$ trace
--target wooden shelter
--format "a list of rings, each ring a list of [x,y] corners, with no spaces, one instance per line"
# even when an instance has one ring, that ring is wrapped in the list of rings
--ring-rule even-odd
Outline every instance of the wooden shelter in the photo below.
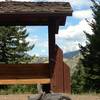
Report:
[[[11,25],[39,25],[44,26],[44,25],[48,26],[48,30],[49,54],[49,63],[45,64],[4,64],[0,64],[0,84],[38,84],[36,83],[45,84],[50,84],[50,87],[52,91],[57,92],[69,93],[71,92],[70,81],[70,70],[68,66],[63,62],[63,53],[61,49],[55,44],[55,34],[59,34],[58,33],[59,26],[61,26],[65,25],[66,17],[72,15],[72,9],[69,3],[67,2],[0,2],[0,25],[4,26]]]

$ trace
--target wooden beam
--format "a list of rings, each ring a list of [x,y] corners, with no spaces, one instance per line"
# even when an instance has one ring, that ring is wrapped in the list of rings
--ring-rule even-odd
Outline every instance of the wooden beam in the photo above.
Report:
[[[51,18],[50,20],[49,18],[48,31],[49,34],[48,34],[49,48],[49,62],[50,64],[56,62],[55,61],[55,34],[58,34],[59,26],[59,21],[58,23],[57,19],[53,18],[55,19]],[[51,66],[52,65],[50,65],[50,66]]]
[[[4,79],[2,80],[13,79],[43,79],[51,77],[50,76],[49,65],[47,64],[0,64],[0,80]]]
[[[48,26],[49,30],[48,28],[49,34],[58,34],[58,32],[60,24],[60,19],[57,18],[59,17],[50,17],[49,19]],[[65,18],[66,18],[66,17],[65,16]],[[64,20],[65,20],[65,19],[64,18]]]
[[[59,33],[58,32],[59,27],[59,23],[57,19],[58,18],[51,17],[50,19],[49,17],[48,30],[48,35],[49,49],[49,64],[50,74],[50,78],[53,73],[52,71],[55,61],[55,34]],[[51,84],[45,84],[47,85],[43,85],[43,91],[44,89],[46,93],[49,93],[51,89]]]
[[[52,17],[60,21],[59,22],[60,25],[64,25],[65,24],[66,16],[62,16],[58,15],[54,16],[56,15],[44,14],[46,15],[42,14],[0,14],[0,25],[31,25],[29,26],[33,25],[40,26],[38,25],[42,26],[40,25],[47,26],[49,22],[49,18],[53,18]]]
[[[0,79],[0,85],[4,85],[17,84],[49,84],[50,83],[50,79],[48,78],[46,79],[7,79],[3,80],[5,79]]]

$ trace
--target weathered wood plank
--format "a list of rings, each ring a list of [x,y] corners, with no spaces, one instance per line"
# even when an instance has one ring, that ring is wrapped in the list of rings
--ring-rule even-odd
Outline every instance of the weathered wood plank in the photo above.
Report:
[[[63,2],[36,2],[38,3],[34,2],[0,2],[0,25],[48,25],[49,21],[48,23],[49,18],[55,18],[55,16],[58,21],[59,19],[59,25],[65,25],[66,16],[71,16],[72,14],[72,9],[69,3]]]
[[[50,75],[48,74],[50,74],[48,64],[0,64],[0,79],[42,79],[49,78]]]
[[[48,78],[44,79],[9,79],[3,80],[5,79],[0,79],[0,84],[3,85],[17,84],[49,84],[50,83],[50,79]]]
[[[56,16],[45,14],[47,15],[42,14],[44,15],[40,14],[34,14],[36,15],[28,14],[0,14],[0,26],[3,25],[31,25],[29,26],[33,25],[40,26],[38,25],[42,26],[40,25],[45,26],[47,26],[49,22],[49,18],[53,18],[52,17],[59,20],[59,25],[64,25],[65,24],[66,16],[61,15],[63,16],[58,15],[58,17],[56,14]]]
[[[59,26],[56,26],[56,20],[54,23],[54,19],[52,23],[52,20],[49,21],[48,30],[48,35],[49,49],[49,62],[50,64],[55,62],[55,35]],[[51,64],[50,67],[52,67]],[[57,27],[57,28],[56,29],[56,27]]]

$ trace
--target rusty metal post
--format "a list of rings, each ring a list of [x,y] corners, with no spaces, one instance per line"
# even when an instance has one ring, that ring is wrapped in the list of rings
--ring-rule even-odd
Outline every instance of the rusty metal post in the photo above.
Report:
[[[70,78],[70,72],[69,68],[63,61],[63,53],[61,49],[57,46],[56,45],[55,53],[56,57],[55,55],[55,63],[53,67],[53,71],[51,79],[51,88],[53,92],[62,93],[71,93]]]
[[[63,84],[64,87],[64,93],[71,93],[71,82],[70,73],[70,69],[68,65],[63,62],[63,70],[64,68],[63,73],[64,77],[63,75],[64,85]]]

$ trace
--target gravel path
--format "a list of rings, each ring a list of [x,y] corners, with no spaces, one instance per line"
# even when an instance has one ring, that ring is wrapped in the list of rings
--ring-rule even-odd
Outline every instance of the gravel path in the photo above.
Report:
[[[19,94],[21,95],[18,94],[16,95],[0,95],[0,100],[29,100],[27,99],[29,95],[30,96],[32,95],[30,94],[21,94],[23,95]],[[97,95],[92,96],[94,95],[68,95],[71,99],[72,100],[100,100],[100,95],[96,96]]]

